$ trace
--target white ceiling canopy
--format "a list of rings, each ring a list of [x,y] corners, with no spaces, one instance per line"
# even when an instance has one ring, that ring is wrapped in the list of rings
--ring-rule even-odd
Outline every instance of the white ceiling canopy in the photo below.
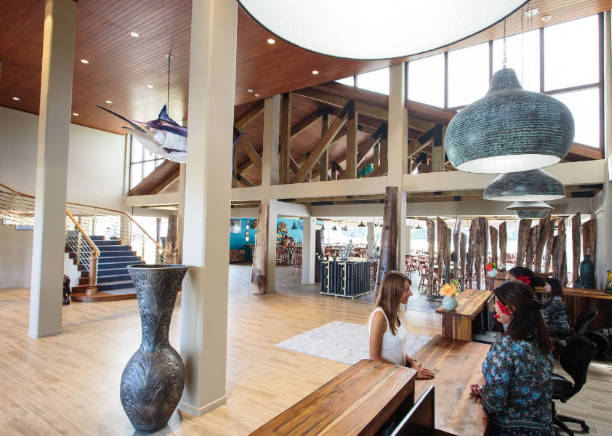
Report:
[[[477,33],[501,20],[527,2],[523,0],[326,0],[238,0],[244,9],[263,26],[276,35],[297,46],[322,54],[338,57],[356,59],[385,59],[412,55],[448,45]]]

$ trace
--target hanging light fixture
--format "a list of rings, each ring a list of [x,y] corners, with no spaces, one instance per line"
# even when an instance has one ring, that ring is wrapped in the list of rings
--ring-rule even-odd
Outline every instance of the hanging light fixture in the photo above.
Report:
[[[497,177],[486,187],[483,198],[487,200],[504,201],[548,201],[563,198],[565,197],[565,189],[561,181],[543,170],[537,169],[534,170],[502,174]]]
[[[292,226],[291,229],[293,230],[297,230],[297,226],[295,221],[294,221]]]
[[[505,209],[509,210],[520,211],[542,211],[540,210],[548,211],[553,209],[553,207],[546,203],[542,201],[516,201],[505,207]]]
[[[332,228],[333,231],[337,231],[338,230],[336,225],[335,224]]]
[[[446,131],[446,152],[450,161],[457,170],[478,173],[503,173],[524,171],[546,167],[555,164],[565,157],[571,147],[574,136],[574,122],[571,112],[562,102],[550,96],[524,90],[521,85],[514,70],[506,67],[506,23],[504,19],[504,46],[503,69],[496,72],[491,79],[489,90],[485,96],[461,110],[450,122]]]
[[[348,227],[345,225],[340,229],[344,231],[348,231]]]
[[[358,226],[359,227],[366,227],[366,226],[363,222],[362,220]]]
[[[516,213],[518,218],[521,219],[540,219],[545,218],[549,215],[550,211],[548,210],[517,210]]]
[[[524,4],[526,0],[506,0],[502,1],[476,0],[450,1],[446,0],[408,1],[386,0],[333,0],[286,1],[268,0],[238,0],[243,9],[266,29],[294,45],[325,55],[355,59],[386,59],[424,52],[458,41],[481,31],[507,16]],[[437,32],[431,32],[431,24],[436,26]]]

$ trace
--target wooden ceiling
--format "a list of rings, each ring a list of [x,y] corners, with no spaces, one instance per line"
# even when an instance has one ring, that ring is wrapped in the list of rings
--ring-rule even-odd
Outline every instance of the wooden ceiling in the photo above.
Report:
[[[98,109],[95,105],[106,105],[118,112],[139,120],[148,120],[156,117],[167,98],[167,53],[172,51],[170,103],[170,115],[178,121],[187,120],[188,75],[191,10],[192,0],[149,0],[145,3],[135,0],[78,0],[72,111],[80,114],[72,119],[74,123],[122,134],[122,123]],[[296,47],[275,37],[239,9],[238,32],[236,104],[240,105],[283,92],[292,91],[401,62],[406,59],[371,61],[356,61],[319,55]],[[37,114],[39,106],[44,0],[20,0],[3,3],[3,12],[0,18],[0,105]],[[524,9],[539,8],[539,14],[530,24],[531,28],[554,24],[612,8],[612,0],[532,0]],[[503,27],[499,24],[446,49],[456,48],[503,36]],[[522,13],[518,11],[508,21],[508,35],[520,32]],[[273,46],[266,43],[271,36],[277,41]],[[546,24],[538,17],[552,16]],[[130,32],[138,32],[139,38],[130,37]],[[81,64],[80,59],[87,59],[89,64]],[[311,73],[315,69],[321,72],[316,76]],[[110,105],[105,104],[106,99],[112,101]],[[431,29],[435,32],[435,19]]]

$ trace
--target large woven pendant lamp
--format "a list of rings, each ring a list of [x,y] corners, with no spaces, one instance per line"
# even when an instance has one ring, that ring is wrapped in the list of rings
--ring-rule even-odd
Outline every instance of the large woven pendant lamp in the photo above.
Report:
[[[525,171],[553,165],[565,157],[571,147],[574,136],[574,122],[571,112],[563,103],[552,97],[542,94],[523,90],[513,69],[505,68],[493,74],[489,90],[485,96],[461,110],[450,122],[446,131],[446,152],[450,161],[457,170],[478,173],[503,173]]]
[[[518,218],[521,219],[540,219],[545,218],[551,213],[547,210],[517,210],[516,213]]]
[[[521,211],[548,211],[553,209],[553,207],[546,203],[542,201],[516,201],[504,208],[508,210]]]
[[[497,177],[486,187],[483,198],[487,200],[504,201],[549,201],[565,197],[565,189],[561,181],[543,170],[538,169],[534,170],[502,174]]]

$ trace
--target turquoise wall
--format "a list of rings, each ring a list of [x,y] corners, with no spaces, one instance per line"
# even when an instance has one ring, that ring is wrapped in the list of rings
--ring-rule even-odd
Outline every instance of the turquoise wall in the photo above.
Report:
[[[240,233],[230,233],[230,249],[242,249],[246,250],[246,256],[247,260],[250,260],[249,255],[249,251],[246,245],[247,243],[245,240],[247,222],[250,226],[254,218],[245,218],[240,219],[241,225],[241,229]],[[279,218],[277,221],[277,227],[282,222],[286,222],[288,233],[297,243],[302,243],[303,235],[303,224],[301,219]],[[249,228],[249,239],[248,244],[254,244],[257,231],[257,229]],[[292,229],[294,222],[297,228],[296,229]]]

